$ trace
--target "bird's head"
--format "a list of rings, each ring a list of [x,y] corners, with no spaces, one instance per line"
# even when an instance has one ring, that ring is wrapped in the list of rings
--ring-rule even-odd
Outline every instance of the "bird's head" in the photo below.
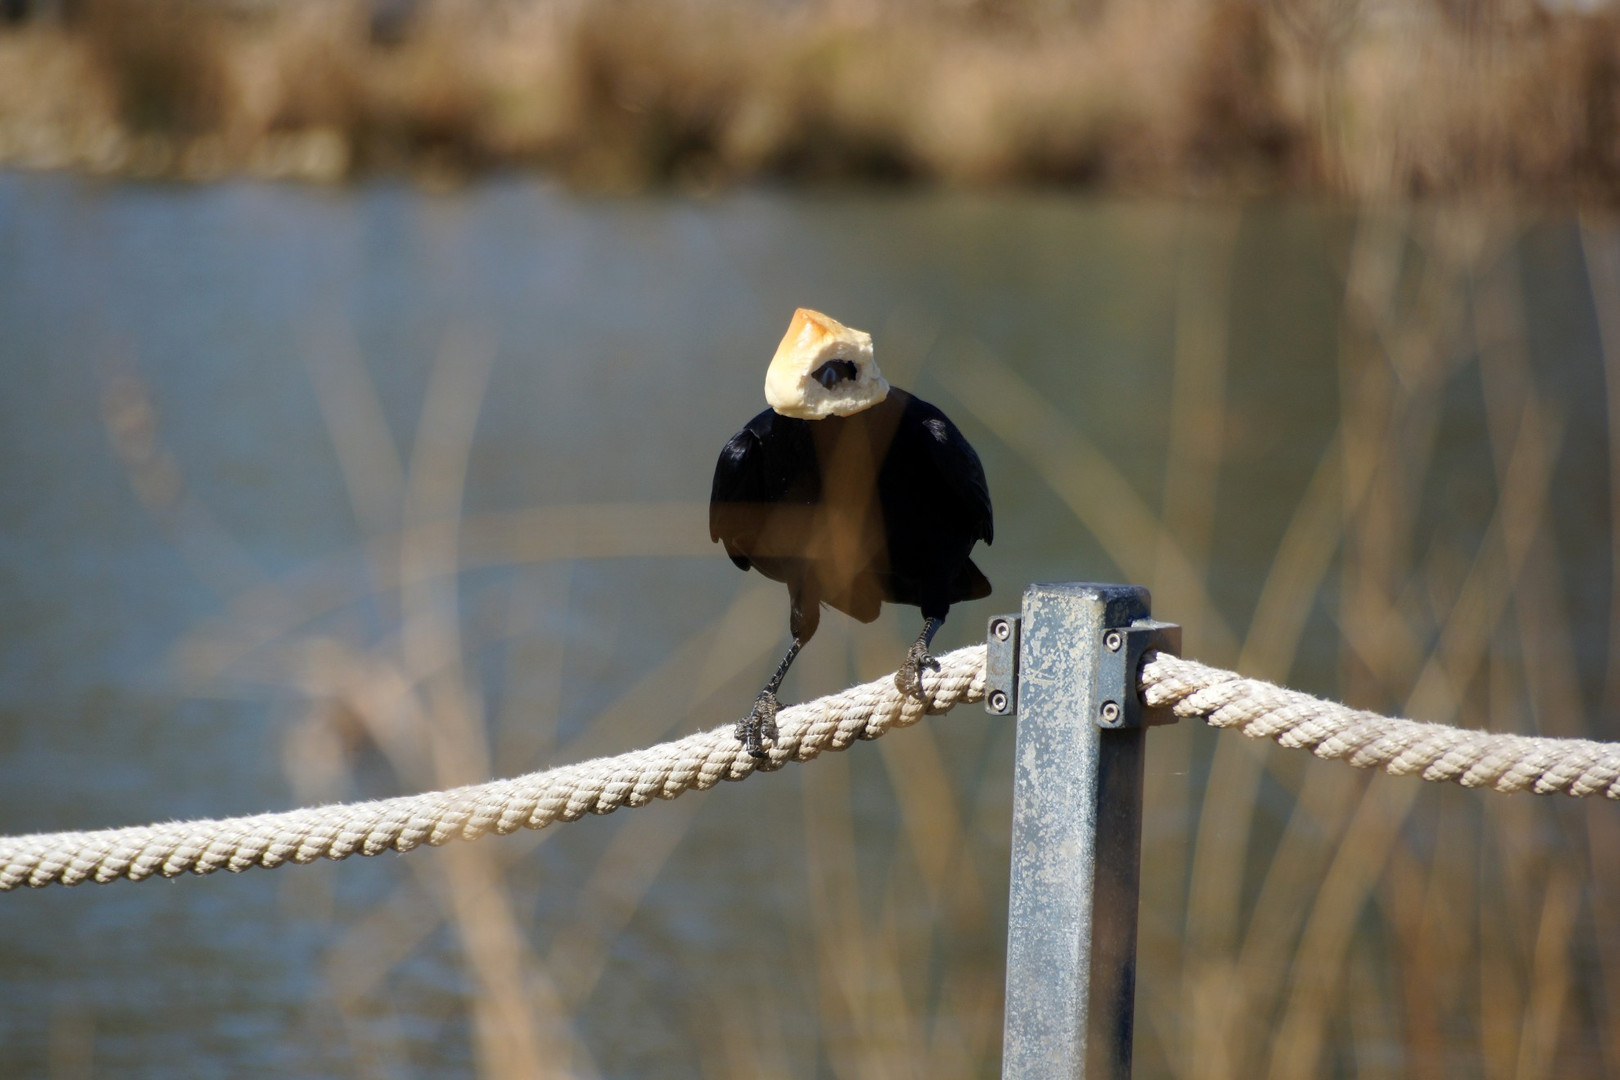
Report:
[[[874,361],[870,334],[849,328],[822,313],[800,308],[795,314],[769,366],[765,383],[765,396],[772,409],[782,415],[803,419],[821,419],[831,415],[848,416],[881,403],[889,394],[889,386]]]

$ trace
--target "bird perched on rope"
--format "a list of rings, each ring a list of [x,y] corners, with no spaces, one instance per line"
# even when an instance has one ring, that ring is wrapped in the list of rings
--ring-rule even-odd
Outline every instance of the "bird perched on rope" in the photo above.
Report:
[[[798,308],[766,374],[765,395],[769,405],[724,445],[717,462],[710,503],[710,532],[740,569],[754,568],[789,587],[791,646],[748,714],[737,724],[737,737],[755,758],[766,758],[765,744],[776,739],[777,690],[797,655],[818,629],[821,605],[827,604],[865,623],[877,618],[883,601],[919,606],[925,624],[894,679],[900,692],[921,698],[921,671],[938,666],[927,650],[953,603],[986,597],[992,586],[968,556],[977,540],[993,541],[992,508],[983,469],[973,448],[940,409],[886,382],[873,359],[871,337],[818,312]]]

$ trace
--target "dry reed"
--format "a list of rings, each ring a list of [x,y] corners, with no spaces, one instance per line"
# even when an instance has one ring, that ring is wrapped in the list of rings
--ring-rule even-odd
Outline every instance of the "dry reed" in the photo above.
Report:
[[[489,169],[542,167],[589,191],[672,186],[701,190],[742,182],[918,182],[987,187],[1059,185],[1134,192],[1304,193],[1379,199],[1447,193],[1613,202],[1620,186],[1620,25],[1612,14],[1494,0],[1403,5],[1363,0],[1157,0],[1144,4],[831,2],[750,8],[714,0],[581,2],[570,0],[310,2],[231,6],[192,0],[90,0],[64,17],[0,27],[0,163],[201,180],[236,173],[326,181],[401,170],[437,186]]]

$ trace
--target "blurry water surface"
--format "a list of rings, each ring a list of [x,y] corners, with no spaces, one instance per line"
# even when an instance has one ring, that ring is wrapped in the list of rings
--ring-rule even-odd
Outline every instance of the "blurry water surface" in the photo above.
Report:
[[[977,555],[997,593],[954,611],[937,644],[967,644],[1033,580],[1146,579],[1163,560],[1099,540],[1108,505],[1078,515],[1061,477],[1096,447],[1144,508],[1191,520],[1212,608],[1230,628],[1247,626],[1289,521],[1339,429],[1347,386],[1342,313],[1359,219],[1306,206],[1226,210],[1039,197],[736,194],[717,199],[582,200],[531,182],[497,182],[438,197],[387,184],[332,191],[245,184],[177,188],[0,175],[0,830],[10,833],[233,814],[414,790],[441,780],[408,716],[393,750],[355,715],[414,694],[427,710],[488,723],[490,753],[472,772],[506,776],[735,719],[785,645],[786,596],[709,545],[704,509],[715,451],[762,403],[763,369],[795,305],[812,306],[872,332],[886,375],[945,408],[982,453],[995,500],[997,544]],[[650,808],[480,845],[496,850],[534,977],[578,1073],[623,1076],[747,1075],[773,1060],[781,1075],[914,1075],[917,1026],[968,1075],[995,1072],[1013,729],[972,708],[838,758]],[[486,991],[440,916],[442,851],[242,874],[0,896],[0,1049],[8,1076],[458,1075],[478,1067],[467,1002]],[[1616,737],[1599,715],[1609,650],[1610,531],[1606,379],[1579,233],[1572,223],[1505,223],[1476,221],[1475,264],[1515,266],[1528,384],[1557,428],[1540,516],[1555,554],[1581,716],[1521,717],[1519,730]],[[1149,810],[1141,1071],[1192,1075],[1176,1024],[1187,1021],[1176,943],[1186,900],[1182,872],[1217,734],[1183,729],[1154,734],[1153,790],[1185,792]],[[1488,391],[1442,372],[1413,528],[1425,582],[1459,583],[1497,512]],[[867,630],[833,614],[794,672],[787,698],[808,697],[893,669],[916,626],[909,608]],[[1343,679],[1342,613],[1329,577],[1279,678],[1378,708],[1402,706]],[[920,924],[927,946],[888,1016],[854,1004],[880,977],[828,942],[879,940]],[[1223,418],[1193,460],[1219,487],[1167,488],[1173,413]],[[1328,1060],[1402,1062],[1400,1031],[1328,1022]],[[1580,848],[1585,809],[1522,800],[1538,850]],[[1189,651],[1230,665],[1235,651],[1170,583],[1154,614],[1188,623]],[[415,583],[400,591],[400,523],[431,529],[462,514],[461,549],[423,542]],[[1482,794],[1424,789],[1404,841],[1422,851],[1435,813],[1475,816]],[[1601,1014],[1566,1015],[1562,1062],[1601,1072]],[[1287,784],[1258,785],[1260,866],[1289,819]],[[1477,326],[1444,324],[1433,339],[1448,371],[1463,372],[1483,345]],[[604,506],[637,524],[607,558],[594,522]],[[1589,938],[1604,927],[1605,897],[1582,890],[1571,917]],[[1479,1033],[1447,1030],[1440,1053],[1478,1067]],[[1215,398],[1176,401],[1177,372],[1214,373]],[[1342,766],[1288,760],[1279,775],[1310,778]],[[929,963],[974,971],[964,998]],[[841,1056],[857,1033],[867,1073]]]

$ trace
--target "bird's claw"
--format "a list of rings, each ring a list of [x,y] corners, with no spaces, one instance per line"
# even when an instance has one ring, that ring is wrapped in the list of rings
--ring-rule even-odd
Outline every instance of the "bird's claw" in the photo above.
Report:
[[[908,651],[906,660],[897,671],[894,677],[895,685],[902,695],[924,700],[921,673],[924,668],[936,671],[940,670],[940,663],[928,653],[926,644],[920,640],[913,643]]]
[[[776,717],[779,705],[774,693],[768,690],[761,692],[749,714],[738,721],[735,730],[735,736],[753,758],[765,760],[769,756],[765,748],[766,743],[774,744],[778,736]]]

